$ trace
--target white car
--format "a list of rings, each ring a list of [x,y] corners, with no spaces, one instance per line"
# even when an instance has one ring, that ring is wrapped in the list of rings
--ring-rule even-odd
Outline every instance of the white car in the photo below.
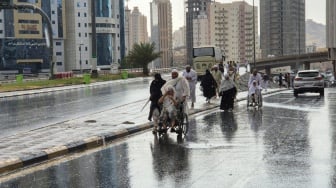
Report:
[[[320,93],[320,96],[324,96],[324,81],[323,77],[319,71],[317,70],[300,70],[302,71],[298,71],[294,79],[294,96],[297,97],[299,93],[311,92]]]

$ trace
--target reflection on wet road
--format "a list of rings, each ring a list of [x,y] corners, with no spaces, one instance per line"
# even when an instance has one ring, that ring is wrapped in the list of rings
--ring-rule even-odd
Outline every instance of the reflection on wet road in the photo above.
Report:
[[[98,86],[61,91],[54,93],[45,93],[34,95],[28,95],[17,97],[0,99],[0,118],[1,122],[0,127],[1,130],[0,135],[1,137],[22,131],[25,131],[53,124],[89,114],[101,111],[136,101],[144,99],[148,96],[148,91],[149,83],[152,78],[144,78],[144,80],[131,83],[119,84],[109,84]]]
[[[166,137],[160,138],[154,137],[149,130],[139,134],[119,141],[98,149],[75,155],[56,161],[19,172],[10,176],[0,178],[0,187],[106,187],[217,187],[250,188],[277,188],[336,187],[335,153],[336,141],[336,132],[333,126],[336,124],[336,89],[328,89],[324,98],[309,94],[293,98],[293,94],[288,91],[264,97],[264,106],[262,110],[247,109],[244,101],[238,104],[233,113],[214,110],[190,117],[190,127],[188,135],[181,140],[177,139],[175,134],[171,133]]]

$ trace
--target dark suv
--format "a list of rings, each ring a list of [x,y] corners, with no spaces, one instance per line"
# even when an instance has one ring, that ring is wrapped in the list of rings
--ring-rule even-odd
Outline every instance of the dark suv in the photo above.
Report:
[[[324,96],[324,80],[322,76],[318,70],[301,70],[300,72],[299,70],[294,79],[294,96],[297,97],[299,93],[311,92],[320,93],[320,96]]]

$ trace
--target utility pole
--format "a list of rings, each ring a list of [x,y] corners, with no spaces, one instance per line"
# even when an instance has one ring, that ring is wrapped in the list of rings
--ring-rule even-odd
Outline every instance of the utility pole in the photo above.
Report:
[[[256,70],[256,59],[255,44],[255,13],[254,0],[253,1],[253,57],[254,67]]]
[[[96,33],[96,11],[95,0],[91,0],[91,16],[92,38],[92,53],[91,64],[92,68],[91,75],[92,78],[96,78],[98,77],[97,64],[97,50]]]

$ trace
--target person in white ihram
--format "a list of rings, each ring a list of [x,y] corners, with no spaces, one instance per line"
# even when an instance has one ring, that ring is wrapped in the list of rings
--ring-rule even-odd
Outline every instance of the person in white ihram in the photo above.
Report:
[[[217,84],[216,91],[216,97],[218,97],[220,92],[219,91],[220,86],[221,84],[222,78],[222,74],[218,69],[218,65],[214,65],[213,67],[213,71],[212,69],[211,73]]]
[[[196,91],[197,77],[197,73],[193,70],[192,70],[190,65],[187,65],[185,71],[184,70],[182,76],[188,80],[190,91],[191,107],[193,108],[196,101]]]
[[[261,89],[260,84],[261,86],[262,81],[262,77],[261,76],[257,71],[255,68],[252,74],[249,79],[248,84],[248,88],[249,88],[251,87],[254,80],[257,82],[257,86]]]
[[[251,97],[253,93],[253,98],[251,99],[255,99],[256,98],[255,95],[257,95],[261,94],[262,86],[261,88],[262,79],[261,75],[258,73],[257,69],[254,69],[252,74],[249,79],[248,84],[249,94]],[[256,102],[255,100],[254,102]]]
[[[252,84],[249,88],[249,93],[251,100],[252,98],[251,103],[254,104],[256,103],[256,96],[259,89],[258,84],[257,86],[257,81],[255,80],[251,82],[253,83]]]
[[[179,75],[178,70],[174,69],[173,69],[171,74],[172,78],[172,79],[168,81],[163,85],[161,89],[162,93],[166,93],[168,90],[169,86],[173,86],[175,90],[175,97],[178,103],[183,103],[183,108],[186,114],[187,112],[187,103],[186,99],[190,96],[190,90],[188,82],[184,77],[180,76]]]

